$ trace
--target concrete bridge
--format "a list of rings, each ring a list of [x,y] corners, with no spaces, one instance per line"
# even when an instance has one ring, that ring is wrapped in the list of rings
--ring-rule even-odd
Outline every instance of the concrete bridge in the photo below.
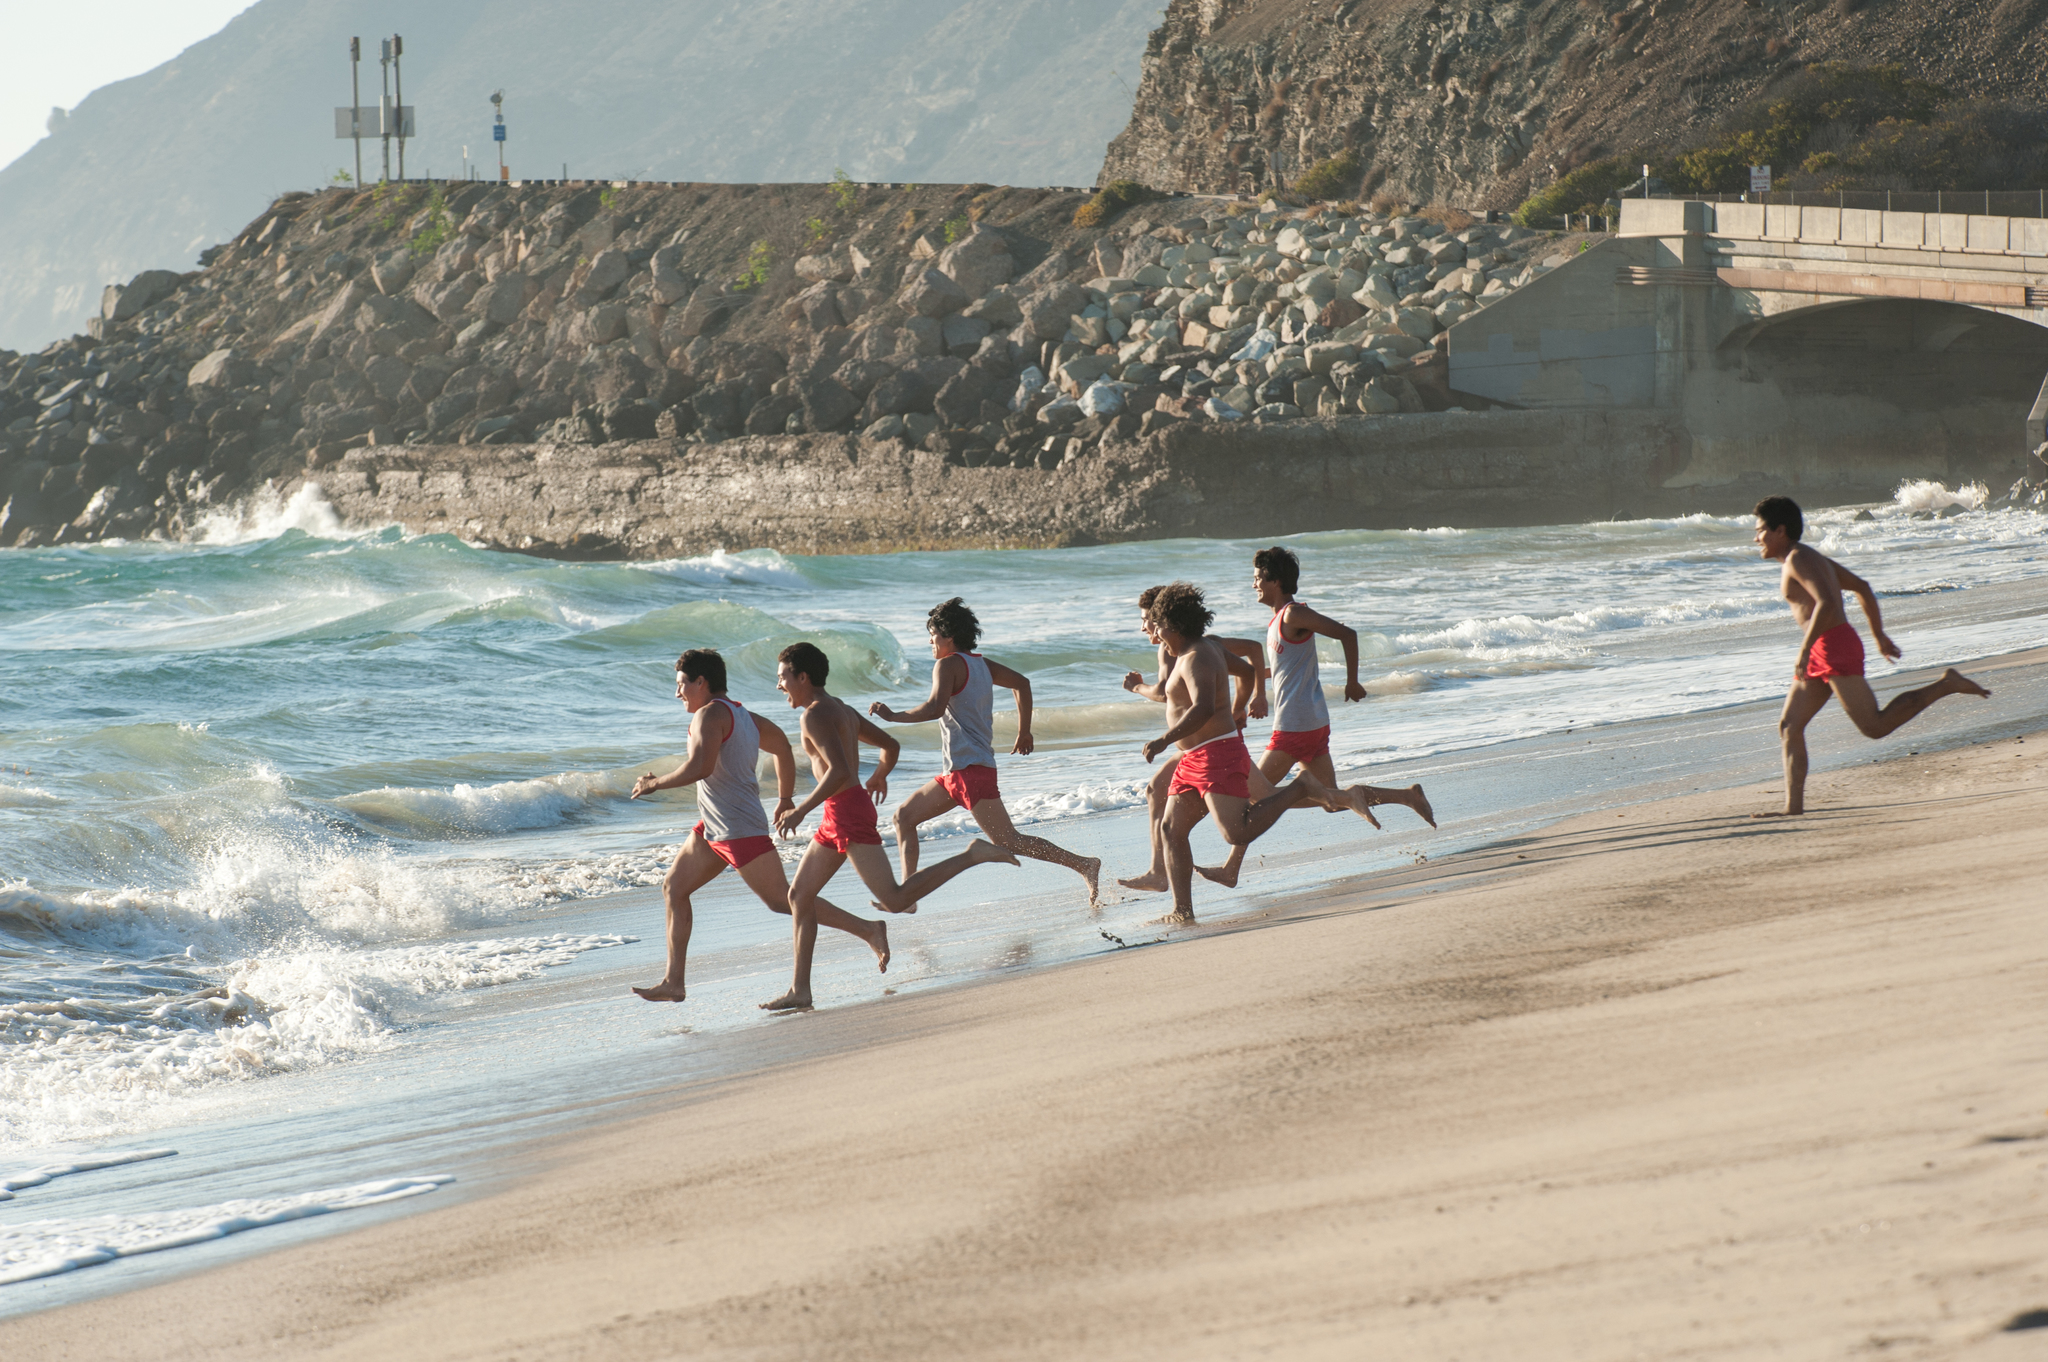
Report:
[[[1451,388],[1511,408],[1634,409],[1661,414],[1671,443],[1654,455],[1656,485],[1674,500],[1721,507],[1755,487],[1786,488],[1819,499],[1882,500],[1903,477],[1985,481],[1997,492],[2019,475],[2042,471],[2026,454],[2042,441],[2048,398],[2048,219],[1633,199],[1623,204],[1619,233],[1503,300],[1455,324],[1448,338]]]

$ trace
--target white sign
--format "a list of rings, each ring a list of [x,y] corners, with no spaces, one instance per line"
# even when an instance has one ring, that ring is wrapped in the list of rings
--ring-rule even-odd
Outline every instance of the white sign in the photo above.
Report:
[[[1767,194],[1771,192],[1771,166],[1750,166],[1750,192]]]
[[[344,106],[334,108],[336,138],[347,140],[359,136],[366,138],[378,138],[388,131],[382,126],[381,115],[392,110],[388,107],[364,106],[354,109]],[[415,106],[404,106],[395,110],[397,116],[388,132],[392,135],[407,138],[416,137]]]

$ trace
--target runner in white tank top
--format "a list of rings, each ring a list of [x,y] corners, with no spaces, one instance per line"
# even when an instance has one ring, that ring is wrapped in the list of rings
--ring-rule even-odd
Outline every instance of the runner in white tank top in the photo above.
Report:
[[[1337,782],[1330,750],[1330,715],[1321,687],[1315,644],[1317,635],[1334,638],[1344,650],[1346,670],[1345,699],[1359,701],[1368,695],[1360,680],[1357,632],[1294,599],[1300,564],[1291,551],[1277,546],[1254,554],[1254,588],[1260,602],[1274,612],[1268,631],[1276,693],[1269,746],[1259,757],[1258,768],[1275,785],[1297,764],[1332,788]],[[1434,827],[1433,811],[1419,784],[1403,789],[1366,786],[1370,805],[1399,804],[1410,808]],[[1223,867],[1197,870],[1217,883],[1235,887],[1244,856],[1243,847],[1234,847]],[[1257,716],[1265,710],[1263,693],[1252,711]]]
[[[668,968],[661,983],[632,991],[649,1002],[684,1001],[687,949],[695,918],[690,896],[731,866],[770,910],[788,915],[790,889],[760,801],[758,759],[763,750],[775,761],[779,810],[794,805],[796,766],[789,738],[773,723],[757,718],[725,695],[726,671],[723,659],[712,649],[692,649],[678,659],[676,692],[691,714],[688,750],[682,765],[663,776],[649,771],[636,779],[630,796],[636,800],[660,790],[696,784],[700,819],[678,851],[663,883],[668,933]],[[885,924],[859,918],[818,899],[814,921],[859,937],[873,950],[884,973],[890,957]],[[810,998],[810,953],[800,948],[795,953],[791,992],[763,1007],[808,1006]]]
[[[902,803],[894,816],[904,878],[914,873],[918,860],[918,826],[957,807],[967,809],[992,842],[1010,852],[1072,868],[1088,882],[1091,906],[1097,901],[1100,860],[1070,852],[1045,839],[1017,832],[999,795],[993,740],[993,688],[999,685],[1016,693],[1019,730],[1012,752],[1023,756],[1032,753],[1030,682],[1027,678],[974,652],[981,628],[972,610],[958,597],[933,608],[927,619],[934,663],[931,691],[924,704],[903,712],[878,702],[871,706],[870,715],[889,723],[941,722],[942,772]]]

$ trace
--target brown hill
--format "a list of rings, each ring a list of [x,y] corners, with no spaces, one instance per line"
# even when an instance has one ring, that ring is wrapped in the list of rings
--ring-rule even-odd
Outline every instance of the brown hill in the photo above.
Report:
[[[1920,0],[1539,0],[1535,3],[1448,4],[1433,0],[1174,0],[1149,45],[1133,120],[1110,148],[1102,178],[1194,192],[1246,192],[1290,183],[1312,165],[1349,151],[1358,156],[1363,191],[1383,190],[1405,200],[1507,208],[1586,162],[1644,150],[1685,150],[1745,108],[1770,99],[1800,72],[1822,64],[1895,65],[1956,99],[2048,104],[2048,0],[1994,0],[1942,5]],[[1946,189],[2033,188],[2032,184],[1953,183]]]

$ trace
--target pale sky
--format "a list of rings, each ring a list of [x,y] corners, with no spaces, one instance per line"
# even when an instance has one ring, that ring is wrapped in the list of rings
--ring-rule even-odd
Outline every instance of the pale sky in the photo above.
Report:
[[[49,4],[38,0],[0,0],[0,167],[12,162],[44,136],[53,106],[70,110],[98,87],[146,72],[219,30],[236,15],[249,8],[255,0],[67,0]]]

